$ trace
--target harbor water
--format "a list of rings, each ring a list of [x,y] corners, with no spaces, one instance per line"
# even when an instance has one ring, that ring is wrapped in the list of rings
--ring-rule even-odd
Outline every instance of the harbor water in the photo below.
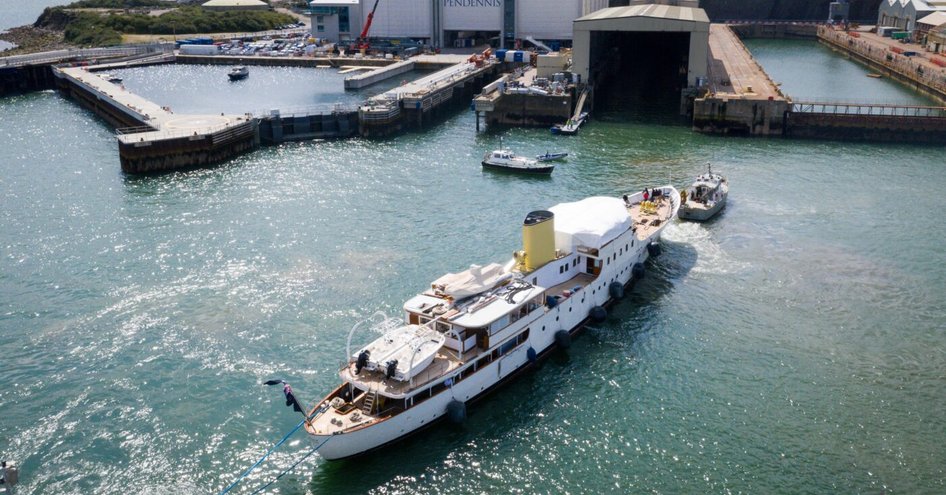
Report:
[[[546,129],[492,129],[476,134],[474,114],[463,109],[424,130],[387,139],[302,142],[261,149],[214,168],[146,177],[122,175],[112,128],[52,91],[0,99],[0,457],[20,463],[19,494],[219,493],[301,419],[264,380],[285,378],[302,401],[315,401],[336,384],[350,326],[378,310],[397,315],[402,303],[445,272],[509,258],[520,245],[520,224],[529,211],[594,195],[617,195],[670,181],[680,189],[709,162],[731,182],[729,202],[721,216],[705,224],[675,222],[666,228],[662,256],[647,263],[647,275],[600,323],[588,328],[573,344],[474,406],[463,425],[442,424],[360,460],[330,462],[313,455],[268,490],[283,494],[362,493],[943,493],[946,489],[946,269],[941,215],[946,174],[941,147],[702,136],[675,122],[627,108],[602,112],[573,137],[552,137]],[[311,71],[251,68],[250,80],[267,81],[255,92],[227,82],[223,69],[168,66],[124,71],[125,85],[179,111],[246,111],[312,104],[332,81]],[[855,75],[864,69],[810,42],[754,41],[748,46],[789,95],[875,100],[913,99],[908,91],[890,82]],[[548,179],[484,172],[478,162],[500,139],[523,155],[567,150],[569,156]],[[312,447],[300,433],[230,493],[248,493],[289,467]],[[181,91],[164,91],[168,81],[180,81]]]

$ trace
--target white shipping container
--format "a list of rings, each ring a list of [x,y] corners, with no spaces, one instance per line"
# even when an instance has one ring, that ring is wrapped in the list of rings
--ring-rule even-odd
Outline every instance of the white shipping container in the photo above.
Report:
[[[182,55],[215,55],[219,53],[219,48],[215,45],[181,45],[179,51]]]

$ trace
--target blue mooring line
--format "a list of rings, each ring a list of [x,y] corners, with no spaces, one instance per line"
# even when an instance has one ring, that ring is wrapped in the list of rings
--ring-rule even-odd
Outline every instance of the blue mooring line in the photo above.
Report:
[[[311,416],[307,416],[304,420],[297,425],[278,442],[254,464],[242,474],[232,483],[219,494],[224,495],[234,488],[238,483],[244,479],[270,455],[295,433],[308,421],[324,410],[324,407],[313,412]],[[267,487],[273,483],[297,465],[303,460],[308,457],[324,444],[328,438],[311,451],[301,460],[282,473],[274,480],[265,486],[253,492],[254,494]]]
[[[314,453],[328,441],[333,437],[327,438],[321,443],[308,452],[308,453],[287,469],[280,473],[276,478],[262,486],[253,491],[250,495],[255,495],[261,492],[273,484],[277,481],[283,476],[288,473]]]

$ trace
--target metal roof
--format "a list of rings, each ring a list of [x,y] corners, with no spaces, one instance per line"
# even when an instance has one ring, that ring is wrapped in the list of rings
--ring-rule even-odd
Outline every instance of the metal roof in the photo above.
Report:
[[[575,22],[600,21],[598,20],[644,17],[671,20],[705,23],[709,23],[710,21],[704,10],[699,8],[673,6],[658,4],[633,5],[632,6],[607,8],[596,11],[575,20]]]
[[[917,23],[922,24],[928,25],[936,27],[941,25],[946,24],[946,12],[938,11],[917,20]]]

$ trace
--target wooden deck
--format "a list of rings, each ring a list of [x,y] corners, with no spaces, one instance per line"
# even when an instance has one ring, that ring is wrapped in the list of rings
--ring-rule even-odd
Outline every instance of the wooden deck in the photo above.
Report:
[[[636,203],[630,206],[628,210],[634,222],[635,234],[638,240],[642,240],[647,238],[660,228],[663,223],[671,220],[672,207],[670,198],[663,196],[658,196],[656,200],[652,201],[657,208],[653,210],[646,209],[642,207],[642,203]]]
[[[364,370],[358,375],[354,375],[354,364],[350,365],[343,373],[342,380],[354,382],[361,388],[366,388],[372,390],[377,390],[380,394],[392,397],[400,397],[415,389],[420,388],[450,373],[454,370],[473,359],[479,354],[479,348],[475,348],[463,354],[462,359],[458,359],[457,353],[443,346],[429,366],[413,378],[413,386],[408,381],[401,381],[386,377],[382,369],[373,371]]]

